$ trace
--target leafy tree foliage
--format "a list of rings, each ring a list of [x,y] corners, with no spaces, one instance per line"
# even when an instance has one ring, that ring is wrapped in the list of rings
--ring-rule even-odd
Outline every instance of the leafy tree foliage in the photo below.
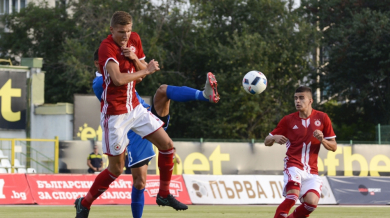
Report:
[[[338,106],[328,106],[336,111],[334,119],[339,126],[349,127],[349,132],[356,132],[348,136],[364,140],[376,138],[372,131],[376,123],[390,124],[390,60],[389,56],[390,50],[389,42],[390,28],[390,6],[387,1],[373,0],[350,1],[344,0],[330,0],[326,1],[306,0],[301,2],[310,16],[313,25],[318,22],[321,32],[322,64],[328,64],[321,69],[322,73],[321,85],[323,90],[326,90],[326,97],[335,97],[339,102]],[[367,134],[355,134],[362,129]]]
[[[203,89],[207,72],[213,72],[217,77],[221,99],[216,105],[204,102],[192,102],[186,103],[172,102],[170,112],[172,118],[169,133],[172,137],[181,138],[264,138],[283,116],[293,111],[293,91],[310,71],[309,64],[309,54],[312,49],[315,28],[290,7],[294,1],[272,0],[235,0],[213,1],[194,0],[188,1],[168,0],[153,4],[146,0],[115,1],[93,0],[81,0],[72,2],[64,8],[50,9],[32,5],[20,13],[7,16],[6,20],[12,21],[8,27],[15,31],[7,36],[21,39],[32,44],[37,43],[42,53],[27,53],[27,50],[17,50],[13,47],[0,46],[11,54],[20,54],[32,56],[40,56],[45,58],[45,71],[53,77],[47,77],[46,101],[72,101],[73,93],[89,93],[94,70],[92,58],[101,41],[109,34],[109,21],[113,12],[119,10],[128,11],[133,17],[133,30],[140,34],[147,60],[157,59],[161,66],[161,71],[147,77],[137,87],[137,91],[143,95],[153,95],[160,84],[166,84]],[[28,13],[32,10],[42,10],[46,13],[52,13],[60,18],[45,19],[50,23],[62,19],[66,19],[58,26],[67,25],[62,28],[52,25],[48,31],[56,32],[62,31],[61,38],[57,37],[57,54],[50,53],[51,43],[41,44],[40,40],[50,42],[54,37],[30,38],[26,32],[30,29],[43,29],[47,23],[43,22],[39,25],[32,22],[28,29],[23,29],[18,19],[37,15]],[[250,70],[260,70],[268,77],[268,88],[263,94],[255,96],[247,95],[241,87],[243,75]],[[54,70],[48,67],[50,63],[60,66]],[[16,30],[20,32],[18,37],[13,36]],[[71,8],[72,16],[65,15]],[[54,14],[59,9],[64,15]]]
[[[38,5],[28,4],[26,8],[22,9],[19,13],[8,14],[3,16],[2,20],[6,28],[12,31],[10,33],[4,32],[1,33],[0,47],[2,56],[14,58],[21,55],[24,57],[40,57],[44,58],[44,65],[43,70],[46,71],[46,85],[45,94],[46,100],[50,102],[61,101],[68,101],[72,99],[67,96],[73,96],[73,91],[80,92],[86,92],[84,85],[78,86],[67,81],[67,76],[63,76],[64,66],[59,60],[64,50],[63,45],[67,37],[72,37],[74,33],[74,28],[75,24],[73,20],[69,18],[65,7],[49,8],[45,2]]]

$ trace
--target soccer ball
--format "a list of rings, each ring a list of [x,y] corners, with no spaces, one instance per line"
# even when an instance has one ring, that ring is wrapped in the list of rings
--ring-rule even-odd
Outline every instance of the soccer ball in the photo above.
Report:
[[[267,86],[267,79],[265,75],[259,71],[249,71],[244,77],[242,83],[244,90],[248,93],[253,95],[262,93],[266,88]]]

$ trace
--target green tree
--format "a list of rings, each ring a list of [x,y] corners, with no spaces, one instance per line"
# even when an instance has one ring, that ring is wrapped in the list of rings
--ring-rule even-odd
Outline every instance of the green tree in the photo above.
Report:
[[[184,104],[178,103],[172,103],[172,126],[169,131],[171,136],[178,137],[235,138],[264,138],[269,132],[285,114],[293,111],[293,92],[300,82],[309,71],[309,60],[306,58],[312,48],[311,38],[314,33],[312,25],[299,18],[296,12],[287,7],[285,1],[228,1],[191,1],[194,12],[186,26],[196,23],[193,30],[180,40],[182,48],[174,44],[171,49],[174,53],[182,55],[186,65],[177,69],[193,82],[194,86],[198,88],[204,84],[206,72],[211,71],[217,75],[221,100],[216,106],[197,102]],[[260,70],[268,77],[268,88],[263,94],[256,96],[251,96],[245,93],[241,86],[243,75],[250,70]],[[178,26],[182,29],[186,28]]]
[[[2,21],[7,29],[12,30],[9,32],[0,32],[0,49],[2,56],[11,57],[16,62],[16,56],[31,57],[42,57],[44,60],[43,70],[46,71],[45,96],[47,102],[65,101],[69,101],[72,99],[64,97],[64,93],[73,91],[80,92],[84,92],[85,90],[71,84],[63,85],[66,81],[62,75],[65,71],[63,64],[58,61],[64,50],[63,44],[68,37],[72,37],[75,24],[73,20],[68,18],[66,6],[52,8],[48,7],[47,1],[37,5],[30,3],[18,13],[7,14],[2,17]]]
[[[318,24],[321,31],[322,63],[325,67],[321,68],[321,88],[326,91],[325,99],[333,97],[340,102],[338,106],[332,105],[327,108],[334,108],[336,126],[350,127],[349,132],[354,133],[350,135],[348,139],[356,138],[362,140],[375,140],[374,127],[377,123],[390,124],[390,74],[389,66],[390,62],[389,54],[390,50],[389,42],[390,28],[390,5],[384,1],[377,0],[373,1],[364,0],[360,1],[332,0],[326,1],[306,0],[301,3],[306,9],[313,24]],[[359,131],[367,134],[354,134]]]
[[[101,41],[109,35],[109,21],[113,12],[119,10],[128,11],[133,17],[133,31],[138,32],[141,37],[147,60],[154,59],[158,60],[162,70],[150,76],[137,86],[137,91],[142,95],[153,95],[156,89],[162,84],[192,87],[203,90],[207,71],[215,73],[219,82],[220,102],[215,105],[203,102],[192,102],[186,103],[172,102],[170,112],[172,118],[169,133],[172,137],[181,138],[187,137],[196,138],[237,138],[241,139],[254,138],[263,139],[283,116],[293,111],[293,92],[310,71],[309,53],[313,48],[313,37],[315,28],[290,7],[294,1],[272,0],[235,0],[211,1],[191,0],[188,5],[184,0],[168,0],[158,5],[146,0],[116,1],[92,0],[73,1],[65,8],[43,9],[32,5],[28,7],[37,10],[42,10],[52,15],[57,9],[66,14],[66,9],[72,8],[72,16],[62,15],[67,29],[58,42],[58,53],[45,53],[48,47],[41,47],[43,57],[60,67],[54,69],[46,67],[47,73],[54,76],[47,77],[46,99],[52,102],[61,101],[71,101],[74,93],[89,93],[94,70],[92,58]],[[250,70],[260,70],[268,77],[268,89],[260,95],[252,96],[245,93],[241,86],[243,75]],[[30,29],[41,28],[32,24],[29,29],[22,29],[16,20],[35,14],[30,14],[26,12],[11,15],[14,25],[8,27],[26,35],[23,40],[35,42],[54,40],[48,36],[32,40],[24,33]],[[9,54],[16,54],[17,50],[8,48]],[[50,31],[60,31],[54,26]],[[15,37],[14,33],[9,33],[8,37]],[[42,26],[48,24],[42,21]],[[24,49],[20,54],[26,54]]]

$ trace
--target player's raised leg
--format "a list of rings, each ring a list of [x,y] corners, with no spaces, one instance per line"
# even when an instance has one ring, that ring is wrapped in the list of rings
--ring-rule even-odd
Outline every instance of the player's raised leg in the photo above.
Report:
[[[181,86],[161,85],[157,91],[154,97],[154,104],[157,107],[161,106],[164,107],[164,105],[169,105],[169,100],[180,102],[197,101],[206,101],[216,103],[219,101],[219,95],[217,91],[217,81],[214,76],[210,71],[207,75],[207,81],[206,79],[205,89],[202,91],[185,86]]]
[[[157,196],[156,203],[161,206],[169,206],[177,210],[185,210],[189,208],[184,204],[175,199],[169,192],[169,187],[171,179],[173,167],[173,142],[165,131],[160,127],[158,130],[151,134],[145,137],[148,140],[154,144],[159,150],[158,166],[160,171],[160,183],[159,192]]]

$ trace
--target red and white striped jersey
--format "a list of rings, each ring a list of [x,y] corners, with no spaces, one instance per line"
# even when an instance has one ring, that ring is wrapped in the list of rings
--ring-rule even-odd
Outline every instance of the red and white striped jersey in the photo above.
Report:
[[[122,73],[135,73],[135,68],[133,62],[123,55],[120,46],[115,43],[111,34],[105,39],[104,39],[100,45],[98,53],[99,55],[99,66],[102,73],[103,71],[103,89],[101,105],[101,112],[108,115],[116,115],[128,113],[136,107],[139,103],[135,93],[135,88],[136,82],[134,81],[122,86],[115,86],[111,79],[109,74],[106,69],[107,64],[109,61],[113,61],[119,65],[120,71]],[[140,60],[145,59],[145,55],[142,48],[141,40],[138,34],[132,31],[127,46],[137,55]]]
[[[293,167],[293,166],[312,174],[318,174],[317,160],[321,144],[313,135],[315,130],[319,130],[323,132],[325,139],[335,138],[336,136],[333,130],[330,119],[326,113],[319,111],[313,109],[311,115],[305,119],[299,117],[299,112],[296,112],[283,117],[277,126],[269,135],[282,135],[289,139],[286,144],[287,150],[285,160],[285,168]]]

